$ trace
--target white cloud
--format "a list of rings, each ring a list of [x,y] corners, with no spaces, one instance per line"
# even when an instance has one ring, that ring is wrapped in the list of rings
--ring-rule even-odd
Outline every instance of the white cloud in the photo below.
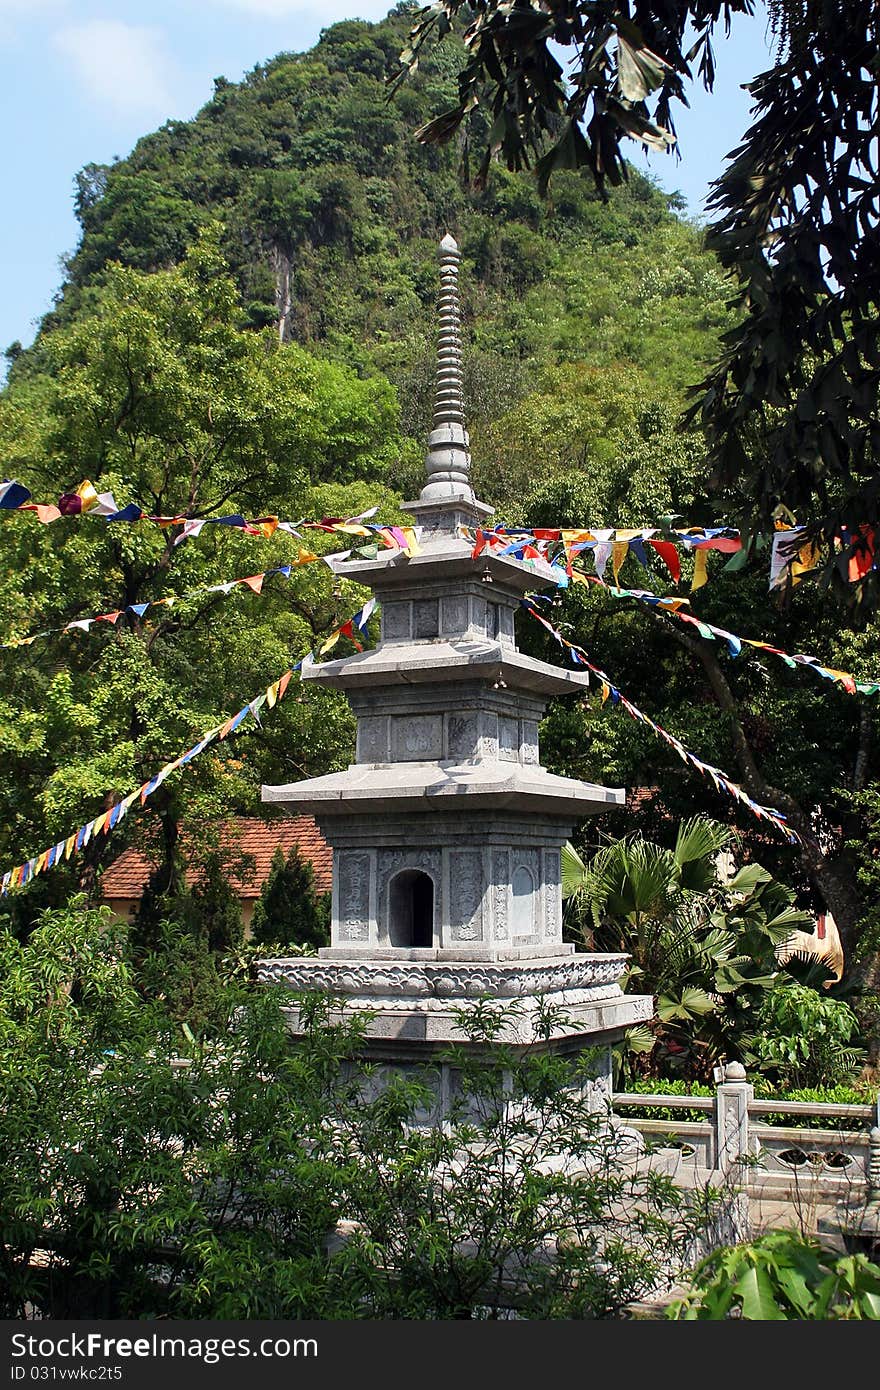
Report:
[[[14,43],[20,36],[27,23],[40,20],[48,15],[66,8],[67,0],[0,0],[0,43]]]
[[[62,28],[53,37],[54,46],[69,60],[75,77],[92,98],[120,113],[168,116],[175,104],[175,63],[166,50],[164,35],[156,29],[128,24],[114,20],[94,20]]]

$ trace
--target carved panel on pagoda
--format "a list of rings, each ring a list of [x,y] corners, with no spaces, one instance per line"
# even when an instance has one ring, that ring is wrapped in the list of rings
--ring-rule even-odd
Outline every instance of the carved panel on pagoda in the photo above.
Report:
[[[496,759],[498,755],[498,715],[491,711],[482,711],[480,718],[480,729],[479,756],[483,759]]]
[[[537,941],[540,932],[539,909],[541,900],[539,855],[537,851],[518,849],[511,856],[512,869],[511,882],[511,928],[513,938],[523,944]]]
[[[442,601],[441,618],[442,636],[453,638],[464,634],[468,626],[468,602],[466,596],[444,597]]]
[[[561,908],[561,854],[558,849],[543,850],[543,894],[545,914],[544,927],[545,940],[552,942],[562,941]]]
[[[396,602],[386,601],[382,607],[382,641],[407,640],[411,639],[411,605],[409,601],[402,601]]]
[[[449,918],[453,942],[475,942],[483,939],[483,907],[484,885],[483,856],[480,850],[449,851],[449,889],[450,905]]]
[[[439,636],[439,602],[436,598],[432,600],[418,600],[413,603],[413,638],[418,639],[431,639]]]
[[[358,719],[357,740],[357,761],[364,763],[383,763],[389,761],[389,720],[387,716],[363,716]]]
[[[443,721],[441,714],[395,716],[391,717],[391,748],[393,761],[417,761],[436,760],[442,758]]]
[[[479,748],[479,718],[475,712],[463,712],[461,713],[451,713],[446,716],[447,724],[447,757],[454,760],[472,759],[478,756]]]
[[[524,764],[531,765],[537,765],[539,761],[538,734],[538,725],[535,721],[525,720],[521,724],[521,759]]]
[[[519,761],[519,723],[517,719],[504,716],[500,716],[498,722],[498,755],[501,760],[508,761]]]
[[[372,857],[371,852],[341,850],[336,852],[335,859],[337,886],[337,914],[339,938],[343,941],[368,941],[370,933],[370,888]]]
[[[492,851],[491,859],[492,901],[492,932],[494,940],[500,942],[508,941],[509,935],[509,922],[510,856],[507,850]]]

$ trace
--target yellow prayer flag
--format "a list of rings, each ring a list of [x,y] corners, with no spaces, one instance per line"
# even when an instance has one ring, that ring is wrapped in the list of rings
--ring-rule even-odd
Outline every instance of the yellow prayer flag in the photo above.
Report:
[[[697,549],[694,553],[694,572],[691,587],[691,592],[705,585],[708,579],[707,559],[708,558],[706,549]]]
[[[401,529],[406,540],[406,552],[411,559],[421,553],[421,548],[416,540],[415,529],[411,527],[403,527]]]
[[[619,541],[615,540],[612,545],[612,566],[615,583],[617,583],[620,571],[629,551],[629,546],[627,541]]]
[[[83,513],[97,504],[98,498],[97,493],[90,481],[86,479],[79,486],[76,490],[76,494],[81,500]]]
[[[819,547],[812,543],[808,543],[801,547],[796,558],[791,561],[790,572],[792,585],[799,582],[802,575],[816,568],[820,558]]]

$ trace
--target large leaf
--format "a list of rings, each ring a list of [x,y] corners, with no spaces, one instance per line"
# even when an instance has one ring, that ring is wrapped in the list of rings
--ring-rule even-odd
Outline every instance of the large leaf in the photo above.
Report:
[[[749,864],[740,869],[728,885],[728,889],[733,893],[739,895],[747,895],[752,893],[759,884],[771,882],[771,876],[760,864]]]
[[[650,92],[661,86],[669,69],[669,64],[645,47],[629,43],[622,35],[618,35],[618,81],[621,92],[626,99],[635,102],[643,102]]]
[[[561,857],[561,871],[562,893],[563,899],[568,899],[584,887],[586,872],[586,867],[574,847],[569,841],[562,846]]]
[[[774,1298],[771,1283],[766,1269],[752,1265],[739,1279],[735,1287],[742,1300],[742,1315],[745,1320],[784,1320],[784,1314],[779,1308]]]
[[[714,870],[714,857],[729,845],[731,838],[731,833],[729,829],[705,817],[695,817],[681,823],[678,831],[674,853],[675,862],[681,867],[702,860],[710,859]]]
[[[662,1022],[668,1022],[676,1019],[684,1021],[697,1017],[704,1016],[714,1011],[716,1007],[716,1000],[705,991],[695,986],[686,986],[676,996],[669,994],[661,996],[658,1000],[657,1009],[658,1016]]]

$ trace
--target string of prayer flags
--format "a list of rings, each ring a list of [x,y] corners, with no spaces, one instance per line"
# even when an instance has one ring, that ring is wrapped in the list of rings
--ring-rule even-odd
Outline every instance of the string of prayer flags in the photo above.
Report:
[[[871,696],[880,693],[880,680],[858,680],[849,672],[827,666],[814,656],[802,653],[790,654],[767,642],[743,637],[700,619],[684,610],[690,601],[680,596],[661,596],[648,591],[609,584],[603,577],[607,556],[601,563],[602,572],[592,576],[574,567],[574,557],[592,545],[591,532],[564,532],[557,533],[544,532],[538,540],[543,541],[549,536],[560,535],[565,551],[551,560],[551,566],[557,570],[557,585],[562,589],[572,582],[599,584],[611,597],[634,599],[645,605],[657,607],[695,628],[707,640],[722,639],[733,658],[740,655],[744,646],[777,656],[791,668],[805,665],[825,679],[832,681],[847,693]],[[524,550],[523,542],[520,536],[516,541],[492,552],[521,558]],[[475,547],[474,554],[481,553],[495,532],[478,534],[479,550]],[[625,542],[603,540],[598,544],[610,550]],[[706,578],[698,578],[699,571],[696,567],[692,589],[700,586]],[[711,544],[726,544],[729,537],[709,537]],[[656,546],[667,544],[646,538],[647,545]],[[612,532],[603,532],[602,536],[612,536]],[[703,551],[696,549],[698,560]]]
[[[731,657],[737,658],[745,645],[776,656],[792,669],[800,665],[810,668],[822,677],[835,683],[847,693],[870,696],[880,692],[880,680],[858,680],[848,672],[826,666],[815,657],[804,653],[791,654],[765,641],[743,637],[705,621],[684,610],[690,601],[679,597],[663,597],[647,591],[620,588],[606,584],[597,577],[573,571],[573,581],[598,585],[614,598],[634,599],[647,606],[657,607],[669,613],[677,619],[694,627],[705,640],[719,639],[726,644]]]
[[[136,801],[142,806],[172,773],[191,762],[214,742],[224,740],[236,731],[250,717],[259,723],[259,714],[264,707],[273,708],[281,701],[294,675],[300,672],[304,664],[315,658],[311,651],[262,692],[240,709],[236,715],[211,729],[195,744],[184,753],[162,767],[156,774],[109,808],[51,847],[3,873],[0,883],[0,896],[5,896],[11,889],[24,886],[39,874],[59,863],[68,860],[99,834],[107,835],[118,826]],[[349,635],[360,651],[363,647],[353,636],[354,629],[363,634],[370,617],[377,608],[377,601],[374,597],[330,636],[333,642],[341,635]]]
[[[62,626],[51,628],[0,643],[0,649],[9,649],[29,646],[39,638],[72,631],[90,631],[92,625],[101,622],[114,625],[128,612],[141,620],[148,610],[164,606],[171,607],[200,595],[221,592],[226,596],[237,587],[244,586],[256,594],[261,594],[265,579],[277,573],[289,579],[293,570],[321,558],[310,551],[300,547],[298,556],[288,564],[272,568],[258,574],[195,588],[180,595],[171,595],[155,600],[128,605],[124,608],[71,621]]]
[[[798,843],[799,837],[788,825],[785,815],[773,808],[764,806],[754,800],[732,779],[719,769],[705,762],[692,753],[676,738],[652,720],[633,704],[600,668],[590,662],[584,649],[566,639],[537,608],[537,602],[553,602],[548,596],[536,595],[521,599],[521,606],[548,631],[567,652],[573,664],[585,667],[599,678],[603,703],[610,698],[612,705],[621,706],[633,719],[646,725],[658,737],[668,744],[687,765],[691,766],[710,780],[716,789],[729,795],[748,808],[755,817],[772,823],[792,843]]]
[[[681,576],[680,549],[694,554],[693,590],[701,587],[708,579],[707,552],[711,550],[731,554],[742,550],[742,544],[738,531],[728,527],[705,528],[695,527],[678,530],[667,528],[665,537],[658,538],[658,528],[548,528],[532,529],[499,525],[492,529],[463,530],[473,541],[472,555],[475,559],[485,550],[519,559],[545,559],[548,563],[564,565],[567,574],[571,576],[574,557],[585,552],[591,552],[596,575],[604,579],[610,558],[615,585],[626,562],[631,554],[644,569],[649,567],[648,546],[662,559],[674,582],[679,583]]]
[[[164,530],[181,527],[173,542],[174,546],[200,535],[205,527],[220,526],[236,529],[253,536],[268,538],[280,531],[300,538],[303,530],[314,529],[333,534],[375,537],[387,548],[401,549],[411,556],[419,553],[417,528],[370,524],[370,520],[379,509],[375,506],[352,518],[323,518],[317,521],[287,521],[273,515],[248,520],[242,513],[194,518],[183,515],[159,515],[149,513],[133,502],[119,508],[112,492],[98,493],[90,480],[85,480],[73,491],[62,494],[57,504],[33,503],[29,489],[14,481],[0,482],[0,509],[34,512],[42,524],[49,524],[61,518],[87,515],[102,517],[107,523],[144,522],[155,524]]]

